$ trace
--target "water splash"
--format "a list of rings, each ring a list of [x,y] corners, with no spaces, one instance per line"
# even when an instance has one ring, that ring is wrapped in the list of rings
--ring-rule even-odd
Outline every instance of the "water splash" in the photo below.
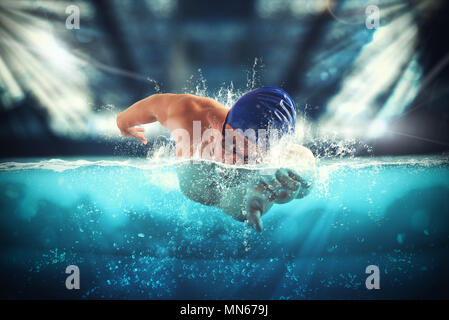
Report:
[[[156,80],[149,77],[147,77],[147,80],[152,84],[154,89],[156,93],[162,93],[161,87],[160,83]]]
[[[200,68],[198,69],[197,70],[197,75],[191,75],[187,81],[186,80],[186,84],[183,89],[183,92],[186,93],[194,94],[194,95],[207,97],[208,96],[208,92],[207,81],[203,74],[202,69]]]
[[[251,69],[247,73],[247,80],[246,89],[249,91],[257,88],[261,86],[261,73],[263,69],[264,66],[262,62],[262,58],[258,58],[256,57],[253,64]]]

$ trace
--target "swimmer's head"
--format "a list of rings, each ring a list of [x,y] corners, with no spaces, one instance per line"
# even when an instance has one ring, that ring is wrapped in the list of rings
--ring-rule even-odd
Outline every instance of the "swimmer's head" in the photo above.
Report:
[[[242,96],[229,111],[225,120],[223,127],[223,144],[227,133],[235,134],[237,132],[244,137],[247,145],[256,145],[258,149],[268,150],[272,144],[282,137],[293,133],[295,129],[296,119],[296,114],[294,102],[286,92],[281,89],[274,87],[263,87],[251,91]],[[241,157],[248,158],[247,150],[246,149]],[[240,154],[235,149],[234,144],[234,153]],[[232,142],[233,137],[227,140]]]

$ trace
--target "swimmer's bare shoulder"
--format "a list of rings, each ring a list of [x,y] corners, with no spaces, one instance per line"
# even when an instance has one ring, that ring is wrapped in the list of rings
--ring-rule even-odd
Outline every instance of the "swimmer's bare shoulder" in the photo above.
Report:
[[[282,156],[287,157],[289,161],[290,160],[300,160],[302,163],[313,166],[315,165],[315,158],[311,150],[304,146],[296,143],[291,143],[286,147],[288,148],[283,149],[282,148],[283,152]]]

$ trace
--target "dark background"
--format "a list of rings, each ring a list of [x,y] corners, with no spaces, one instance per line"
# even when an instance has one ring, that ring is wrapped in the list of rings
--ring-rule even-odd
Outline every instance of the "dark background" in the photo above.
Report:
[[[449,56],[446,20],[449,15],[449,2],[434,0],[415,1],[411,0],[375,1],[244,0],[210,1],[205,0],[67,1],[52,1],[40,2],[21,0],[0,2],[0,144],[0,157],[111,155],[145,156],[159,134],[150,134],[150,143],[148,147],[119,136],[114,120],[116,113],[140,99],[158,92],[188,92],[216,97],[227,88],[237,95],[261,85],[279,86],[291,94],[296,103],[298,114],[305,124],[304,142],[316,153],[330,154],[336,141],[352,141],[357,154],[391,155],[447,152],[449,148],[448,75]],[[65,10],[72,3],[80,8],[80,29],[67,29],[65,23],[69,15]],[[365,10],[372,3],[380,9],[380,26],[369,30],[365,24],[367,17]],[[326,135],[322,128],[332,128]]]

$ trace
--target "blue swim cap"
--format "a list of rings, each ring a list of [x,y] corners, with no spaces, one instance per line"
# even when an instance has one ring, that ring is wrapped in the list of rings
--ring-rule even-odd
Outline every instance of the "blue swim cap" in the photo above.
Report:
[[[277,130],[278,139],[285,135],[293,133],[295,129],[296,117],[295,104],[289,95],[281,89],[274,87],[263,87],[251,91],[242,96],[229,111],[223,126],[223,135],[227,124],[235,130],[240,129],[244,132],[248,129],[253,129],[256,133],[256,140],[257,138],[258,129],[272,130],[273,129]],[[252,141],[251,136],[246,136]]]

